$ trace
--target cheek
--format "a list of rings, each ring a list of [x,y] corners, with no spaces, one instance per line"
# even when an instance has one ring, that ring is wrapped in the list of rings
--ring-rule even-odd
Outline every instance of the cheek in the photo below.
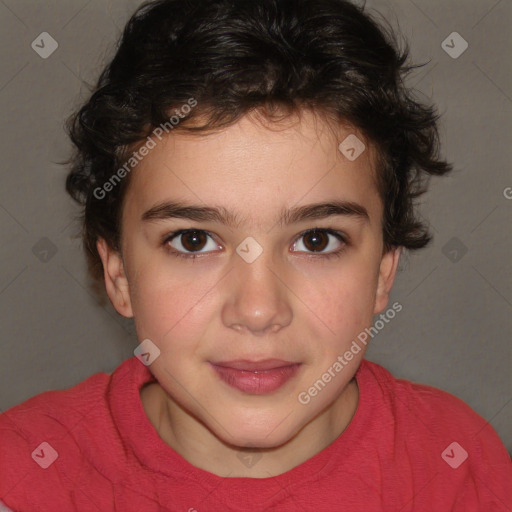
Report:
[[[372,322],[377,282],[376,273],[373,266],[361,261],[357,262],[356,258],[338,266],[335,270],[308,272],[307,278],[297,281],[298,296],[306,307],[305,311],[309,310],[311,318],[317,318],[321,326],[323,325],[324,334],[338,338],[338,343],[348,336],[358,333]]]
[[[149,338],[157,341],[161,344],[165,344],[168,339],[186,339],[194,333],[201,324],[207,321],[208,307],[211,298],[210,294],[215,284],[216,280],[205,274],[200,278],[173,271],[169,267],[169,272],[155,265],[150,265],[135,273],[135,277],[131,286],[131,297],[134,316],[139,337]]]

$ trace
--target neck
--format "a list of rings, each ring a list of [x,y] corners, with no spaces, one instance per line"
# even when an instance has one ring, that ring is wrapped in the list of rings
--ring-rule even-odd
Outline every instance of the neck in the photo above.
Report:
[[[141,399],[147,416],[163,441],[194,466],[219,476],[228,477],[268,478],[284,473],[303,463],[330,445],[347,427],[356,411],[359,397],[357,382],[353,378],[334,402],[306,424],[287,442],[279,446],[265,449],[240,447],[227,444],[217,437],[201,422],[192,416],[169,397],[157,382],[152,383],[141,389]]]

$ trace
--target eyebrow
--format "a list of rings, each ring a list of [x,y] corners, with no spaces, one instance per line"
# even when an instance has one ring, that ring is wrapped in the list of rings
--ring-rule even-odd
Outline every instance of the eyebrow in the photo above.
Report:
[[[231,227],[238,227],[242,221],[237,215],[222,207],[212,207],[192,205],[188,205],[178,202],[163,202],[154,206],[142,214],[141,219],[147,222],[179,218],[202,222],[214,222],[224,224]],[[330,202],[316,203],[292,208],[282,211],[277,222],[282,226],[294,224],[309,220],[324,219],[335,216],[346,216],[369,222],[369,215],[367,209],[357,203],[346,201],[328,201]]]

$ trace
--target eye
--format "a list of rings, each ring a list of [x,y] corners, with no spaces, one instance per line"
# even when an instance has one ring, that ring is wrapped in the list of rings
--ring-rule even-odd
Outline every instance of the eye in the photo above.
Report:
[[[195,257],[194,253],[199,253],[208,252],[219,248],[219,246],[213,239],[211,234],[202,230],[180,230],[169,235],[164,241],[164,245],[169,248],[174,253],[178,256],[189,257]]]
[[[211,233],[203,230],[190,229],[176,231],[165,237],[163,244],[167,250],[175,256],[192,259],[199,257],[200,254],[204,254],[222,248],[219,244],[215,242]],[[324,257],[339,256],[348,244],[344,234],[330,229],[315,228],[302,233],[293,245],[293,250],[299,252],[303,252]]]
[[[346,245],[345,235],[334,230],[315,228],[315,229],[307,231],[301,234],[299,238],[293,245],[294,250],[301,252],[319,253],[324,256],[339,255]]]

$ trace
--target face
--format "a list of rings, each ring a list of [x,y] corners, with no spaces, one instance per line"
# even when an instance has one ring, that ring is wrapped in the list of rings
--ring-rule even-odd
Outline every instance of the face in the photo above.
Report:
[[[366,149],[352,162],[337,147],[351,133],[364,142],[363,136],[349,126],[333,129],[317,116],[304,111],[301,116],[270,127],[248,116],[222,131],[199,136],[176,132],[158,144],[133,170],[123,209],[121,257],[100,240],[98,247],[104,264],[107,290],[116,309],[125,316],[134,316],[139,341],[150,339],[161,353],[149,367],[172,403],[189,421],[203,424],[221,441],[237,446],[276,447],[289,440],[306,425],[313,425],[340,401],[364,354],[364,347],[313,396],[307,392],[348,349],[357,337],[386,306],[398,259],[398,250],[383,254],[382,223],[383,205],[376,188],[373,146],[365,141]]]

